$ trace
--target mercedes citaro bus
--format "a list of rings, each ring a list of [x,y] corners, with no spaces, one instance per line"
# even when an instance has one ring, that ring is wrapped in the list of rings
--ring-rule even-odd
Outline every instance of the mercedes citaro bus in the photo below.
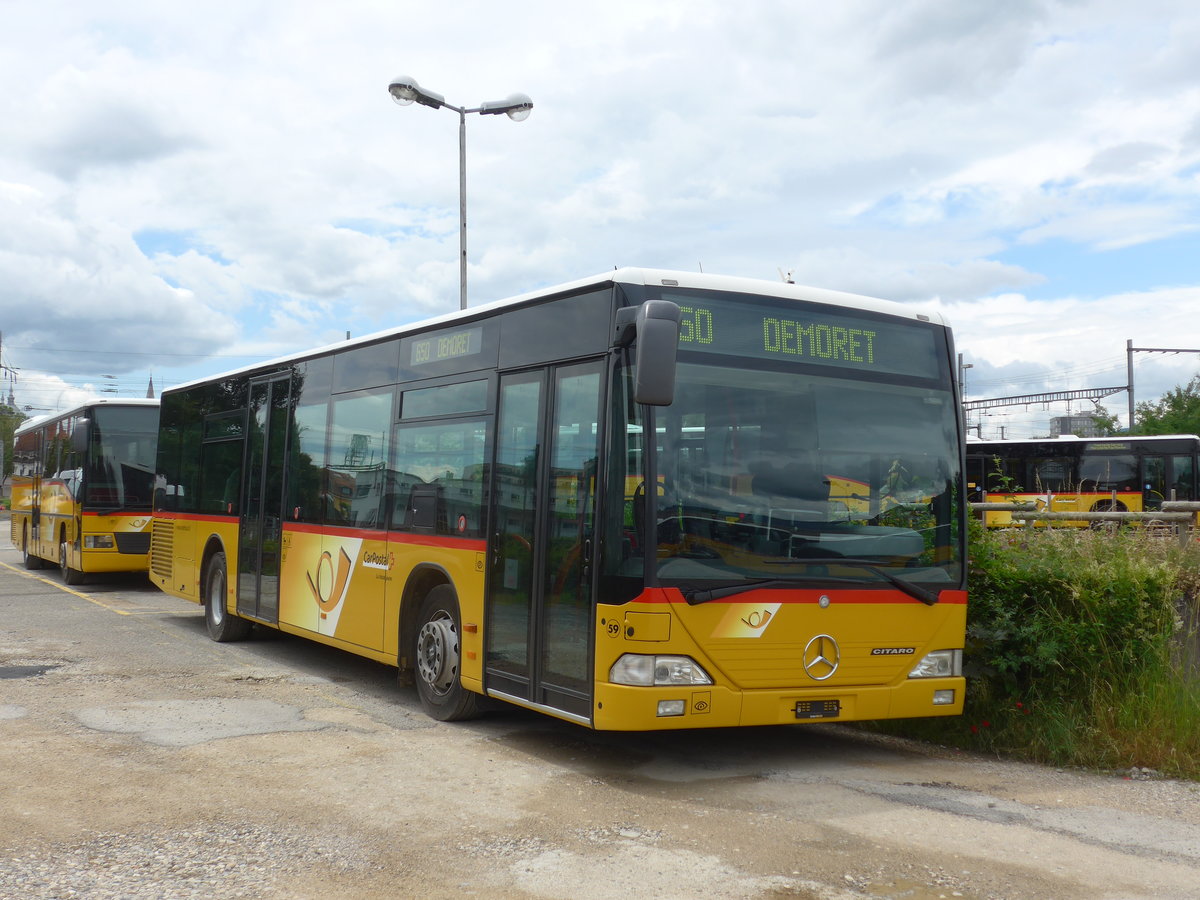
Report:
[[[949,328],[936,317],[880,300],[786,284],[672,271],[622,270],[249,367],[163,392],[150,574],[161,589],[204,605],[209,635],[220,642],[245,637],[252,625],[279,629],[399,667],[434,718],[467,718],[486,702],[504,701],[601,730],[667,729],[943,715],[962,712],[965,615],[963,448]]]

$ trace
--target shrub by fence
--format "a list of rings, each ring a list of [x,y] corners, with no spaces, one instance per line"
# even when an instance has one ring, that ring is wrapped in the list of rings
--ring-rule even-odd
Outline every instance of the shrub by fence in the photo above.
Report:
[[[1073,528],[987,530],[971,522],[968,641],[963,658],[968,680],[965,714],[961,719],[932,720],[899,726],[899,731],[954,745],[989,750],[1052,763],[1116,768],[1145,767],[1200,779],[1200,690],[1195,665],[1197,607],[1200,602],[1200,546],[1194,540],[1182,545],[1146,529],[1124,529],[1118,532]]]

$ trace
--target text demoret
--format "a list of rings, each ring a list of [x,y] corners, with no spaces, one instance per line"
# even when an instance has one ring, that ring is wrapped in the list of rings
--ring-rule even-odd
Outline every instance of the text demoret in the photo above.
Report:
[[[876,331],[825,324],[808,323],[770,317],[763,318],[763,348],[767,353],[843,361],[867,365],[875,365],[874,345]]]
[[[482,344],[482,326],[438,335],[433,337],[412,342],[410,364],[414,366],[479,354]]]

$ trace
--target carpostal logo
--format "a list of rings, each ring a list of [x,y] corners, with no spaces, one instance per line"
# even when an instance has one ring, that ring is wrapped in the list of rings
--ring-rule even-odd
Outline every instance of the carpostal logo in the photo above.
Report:
[[[366,568],[389,571],[395,566],[394,554],[371,551],[366,551],[362,557],[362,566]]]
[[[872,656],[911,655],[915,654],[915,648],[909,647],[896,647],[892,648],[874,648],[870,651]]]

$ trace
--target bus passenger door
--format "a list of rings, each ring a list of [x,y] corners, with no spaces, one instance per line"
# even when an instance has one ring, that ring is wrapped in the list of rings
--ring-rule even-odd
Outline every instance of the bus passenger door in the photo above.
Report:
[[[600,361],[501,376],[494,474],[486,640],[486,688],[541,708],[564,712],[586,723],[592,719],[592,578],[601,378]]]
[[[1168,457],[1147,455],[1143,459],[1143,467],[1141,483],[1143,497],[1142,502],[1142,511],[1161,511],[1163,501],[1168,498],[1168,482],[1167,471]]]
[[[280,568],[283,510],[283,482],[286,457],[286,438],[290,406],[289,377],[251,381],[247,427],[244,498],[239,533],[237,610],[240,615],[270,623],[278,622]]]
[[[1184,501],[1194,501],[1196,497],[1196,473],[1193,456],[1177,455],[1171,458],[1171,468],[1168,489],[1168,499]]]

